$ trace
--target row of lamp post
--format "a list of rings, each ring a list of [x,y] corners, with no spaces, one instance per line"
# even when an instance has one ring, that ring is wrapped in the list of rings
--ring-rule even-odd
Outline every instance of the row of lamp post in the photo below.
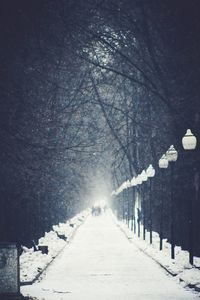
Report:
[[[149,222],[150,240],[150,244],[152,244],[152,200],[153,202],[152,193],[152,180],[155,175],[155,169],[150,164],[146,171],[144,170],[138,176],[124,182],[117,190],[112,192],[111,196],[115,196],[122,192],[126,189],[132,187],[134,188],[134,198],[136,198],[136,192],[137,194],[137,199],[139,199],[139,195],[143,194],[143,198],[140,202],[142,207],[143,215],[143,238],[145,241],[146,235],[146,200],[145,185],[148,180],[149,182]],[[170,216],[171,214],[170,223],[171,252],[171,258],[174,259],[175,257],[175,247],[174,224],[175,211],[174,208],[174,165],[178,157],[178,153],[172,144],[169,149],[162,156],[159,160],[158,164],[160,169],[166,169],[170,166]],[[189,249],[189,260],[192,265],[193,263],[194,249],[193,226],[194,221],[193,214],[193,202],[193,198],[192,200],[190,212],[189,227],[190,242]],[[197,140],[189,128],[186,133],[182,139],[182,145],[185,150],[194,150],[197,144]],[[129,226],[130,217],[131,215],[131,228],[136,234],[136,226],[135,209],[134,200],[132,199],[131,205],[128,201],[128,224]],[[163,218],[164,208],[163,197],[161,197],[160,218],[160,250],[164,249],[163,248]],[[140,232],[141,212],[138,206],[138,217],[137,219],[138,237],[140,237]],[[124,196],[123,199],[123,220],[125,217],[125,209]],[[197,198],[198,187],[196,187],[195,192]]]
[[[170,193],[170,198],[171,216],[170,225],[171,247],[171,258],[174,259],[175,257],[175,240],[174,223],[175,219],[174,198],[174,164],[177,160],[178,156],[178,153],[172,144],[168,150],[167,150],[166,154],[163,154],[159,161],[159,168],[163,169],[167,169],[169,164],[170,166],[170,170],[171,174],[170,179],[170,183],[171,188]],[[191,203],[190,215],[189,224],[189,241],[190,239],[189,248],[189,261],[192,265],[193,263],[194,250],[193,225],[193,214],[194,208],[193,201],[194,201],[192,196]],[[185,151],[186,150],[195,150],[197,145],[197,139],[192,133],[190,129],[188,129],[186,133],[182,139],[182,145]],[[163,244],[163,197],[161,197],[161,207],[160,230],[160,250],[162,250]]]
[[[117,195],[123,192],[122,203],[123,204],[122,209],[122,215],[123,221],[125,218],[127,223],[129,226],[130,217],[131,215],[131,228],[136,234],[136,228],[135,207],[133,198],[131,203],[129,203],[129,196],[128,199],[127,205],[128,210],[129,211],[125,212],[125,190],[128,188],[133,187],[134,189],[134,199],[136,199],[136,195],[137,195],[138,205],[137,222],[138,236],[139,238],[141,234],[140,230],[141,220],[141,210],[139,204],[139,202],[142,207],[143,217],[143,239],[147,238],[146,237],[146,201],[145,184],[149,178],[149,204],[150,208],[149,215],[150,237],[150,243],[152,243],[152,179],[155,175],[155,170],[152,165],[149,165],[149,166],[146,171],[144,169],[137,177],[133,177],[130,182],[129,180],[128,180],[123,183],[117,190],[112,193],[112,195]],[[143,197],[140,196],[143,195]]]

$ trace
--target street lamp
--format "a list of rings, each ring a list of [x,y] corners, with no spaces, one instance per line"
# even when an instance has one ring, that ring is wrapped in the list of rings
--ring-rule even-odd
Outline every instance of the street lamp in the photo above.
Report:
[[[160,250],[162,250],[163,246],[163,214],[164,202],[163,195],[161,195],[161,201],[160,218]],[[167,169],[169,164],[169,163],[167,159],[165,153],[159,160],[158,164],[160,169]],[[163,189],[163,185],[161,189],[162,191]]]
[[[129,229],[130,217],[130,209],[131,211],[130,206],[130,196],[129,189],[131,186],[131,182],[132,181],[128,180],[126,182],[127,196],[128,204],[128,208],[127,223]]]
[[[168,149],[166,153],[166,157],[169,162],[176,162],[178,157],[178,153],[172,144],[169,149]]]
[[[158,165],[159,163],[159,168],[163,169],[167,169],[169,164],[169,162],[165,154],[159,159]]]
[[[137,195],[138,203],[137,212],[137,216],[138,232],[138,237],[140,237],[140,227],[141,215],[141,211],[139,205],[140,189],[140,185],[142,184],[142,180],[140,175],[138,175],[136,179],[137,183]]]
[[[131,180],[131,186],[136,186],[137,185],[136,180],[136,178],[134,176]]]
[[[142,184],[142,181],[141,174],[139,174],[136,179],[137,179],[137,184],[140,184],[138,185]]]
[[[150,181],[149,194],[150,212],[150,217],[149,215],[150,222],[149,227],[150,225],[150,244],[152,244],[152,179],[155,175],[155,170],[151,164],[150,164],[146,171],[146,174],[150,180],[148,181]]]
[[[194,224],[194,200],[192,196],[191,198],[190,209],[189,214],[190,212],[189,227],[189,261],[193,266],[194,248],[194,234],[193,230]],[[197,144],[197,140],[195,136],[192,133],[190,129],[187,129],[187,131],[183,138],[182,139],[182,144],[184,149],[188,151],[191,151],[196,149]],[[198,194],[198,185],[195,185],[195,196],[197,200]],[[196,180],[193,181],[196,182]]]
[[[143,214],[143,240],[145,240],[146,236],[146,206],[145,191],[145,186],[146,188],[145,183],[143,186],[143,194],[142,192],[143,196],[142,202]],[[148,180],[148,177],[145,170],[143,170],[141,174],[141,178],[143,182],[144,183]]]
[[[195,136],[193,134],[190,129],[187,129],[187,131],[185,135],[183,136],[182,141],[183,148],[186,150],[195,150],[197,145],[197,140]]]
[[[122,202],[122,215],[123,221],[124,223],[125,217],[125,198],[123,184],[118,188],[117,193],[120,194],[121,194]]]
[[[140,173],[142,181],[147,181],[148,179],[148,177],[145,170],[143,170],[141,174]]]
[[[131,180],[131,185],[133,188],[132,204],[131,211],[131,215],[132,219],[131,224],[131,230],[133,231],[134,228],[134,234],[136,233],[136,229],[135,214],[135,192],[137,184],[136,178],[134,176]]]
[[[123,181],[121,188],[122,186],[123,193],[124,203],[123,201],[124,211],[124,215],[126,224],[128,225],[128,195],[126,191],[127,187],[128,187],[128,184],[126,180],[124,183]]]
[[[171,178],[170,176],[171,182],[171,219],[171,224],[170,228],[171,234],[171,258],[174,259],[175,257],[175,244],[174,227],[174,190],[173,186],[174,174],[174,164],[177,160],[178,156],[178,153],[172,144],[169,149],[168,149],[166,153],[166,157],[169,162],[171,166]]]

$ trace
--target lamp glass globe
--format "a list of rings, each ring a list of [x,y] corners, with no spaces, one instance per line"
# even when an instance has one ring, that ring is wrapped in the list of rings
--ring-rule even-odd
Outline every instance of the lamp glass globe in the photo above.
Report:
[[[182,144],[184,149],[187,150],[194,150],[196,148],[197,144],[197,139],[191,131],[190,128],[189,130],[188,128],[186,133],[182,139]]]
[[[176,161],[178,157],[178,153],[173,145],[171,145],[169,149],[168,149],[166,153],[166,157],[169,162],[174,162]]]
[[[164,168],[162,169],[166,168],[165,169],[167,168],[169,163],[167,158],[166,155],[163,155],[159,160],[158,165],[159,163],[159,168]]]

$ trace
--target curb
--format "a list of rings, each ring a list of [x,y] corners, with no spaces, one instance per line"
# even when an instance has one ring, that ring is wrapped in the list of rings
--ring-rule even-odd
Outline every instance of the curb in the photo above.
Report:
[[[179,274],[177,274],[172,272],[163,265],[153,257],[149,254],[147,252],[134,242],[134,239],[132,237],[130,238],[122,227],[118,224],[116,224],[121,231],[127,238],[129,241],[130,242],[131,242],[142,252],[147,256],[150,258],[166,271],[172,276],[175,277],[177,275]]]
[[[39,278],[54,261],[63,251],[72,241],[76,233],[80,226],[84,224],[89,215],[89,213],[85,218],[83,222],[76,226],[73,232],[68,241],[66,241],[66,245],[64,245],[64,247],[60,249],[58,253],[54,256],[48,264],[38,273],[37,274],[34,278],[34,279],[30,281],[26,281],[20,282],[20,286],[24,286],[31,285],[36,282]]]

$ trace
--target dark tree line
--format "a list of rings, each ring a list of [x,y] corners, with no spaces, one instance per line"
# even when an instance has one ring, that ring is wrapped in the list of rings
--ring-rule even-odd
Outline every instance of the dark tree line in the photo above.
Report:
[[[87,96],[87,69],[73,53],[73,44],[70,36],[71,32],[63,17],[67,20],[70,15],[70,11],[63,16],[62,6],[58,8],[52,1],[26,3],[21,1],[15,4],[7,2],[2,6],[1,27],[1,38],[3,47],[1,47],[1,71],[2,75],[0,87],[1,99],[1,124],[0,128],[1,144],[1,241],[17,241],[21,243],[27,243],[32,239],[37,239],[54,224],[66,220],[88,205],[84,200],[87,190],[84,191],[87,180],[87,171],[94,162],[90,155],[95,151],[102,134],[98,130],[98,125],[95,121],[94,109],[89,103]],[[75,13],[76,8],[67,3],[68,8]]]

